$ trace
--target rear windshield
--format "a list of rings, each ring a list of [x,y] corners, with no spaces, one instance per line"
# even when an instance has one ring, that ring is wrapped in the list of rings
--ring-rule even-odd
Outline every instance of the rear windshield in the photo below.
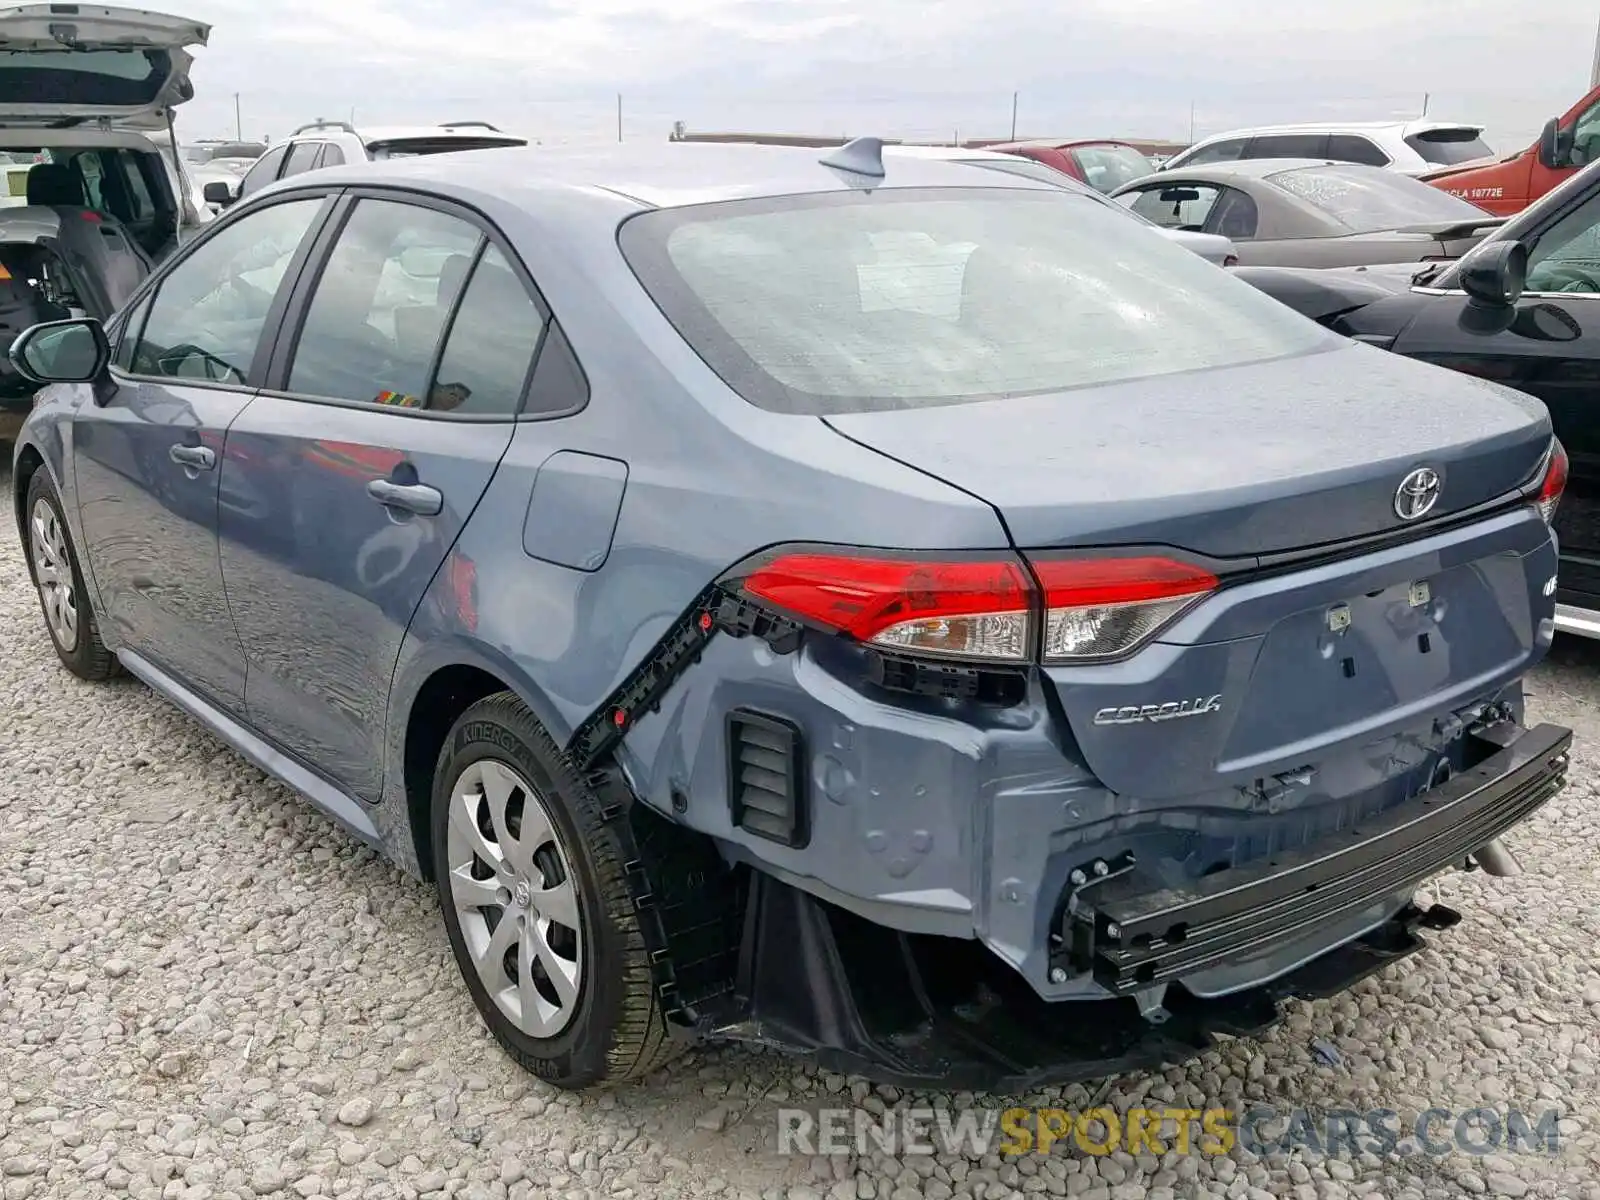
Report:
[[[1150,236],[1100,200],[1064,190],[978,188],[861,191],[733,202],[651,211],[624,222],[619,241],[629,264],[672,324],[735,391],[766,410],[817,415],[953,404],[1253,362],[1308,352],[1339,340],[1181,246]]]
[[[1328,165],[1290,169],[1268,176],[1272,183],[1316,206],[1354,233],[1366,233],[1398,229],[1413,225],[1468,220],[1489,214],[1467,201],[1405,175],[1380,168],[1351,165]]]
[[[1102,193],[1108,193],[1128,182],[1153,174],[1155,167],[1143,154],[1129,146],[1091,146],[1072,149],[1089,185]]]
[[[1446,129],[1419,133],[1406,137],[1405,142],[1427,162],[1434,165],[1449,166],[1492,156],[1493,151],[1476,130],[1469,128]]]
[[[469,138],[454,137],[445,139],[404,139],[369,144],[368,148],[374,159],[400,158],[477,149],[513,147],[527,145],[524,139],[499,137]]]
[[[72,52],[24,50],[0,50],[0,103],[16,103],[142,107],[153,101],[171,73],[171,57],[165,49],[97,49]]]

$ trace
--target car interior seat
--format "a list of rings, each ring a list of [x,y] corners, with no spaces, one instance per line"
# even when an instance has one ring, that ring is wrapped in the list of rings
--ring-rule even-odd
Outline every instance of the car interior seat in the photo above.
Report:
[[[88,207],[86,190],[81,175],[68,164],[38,163],[31,166],[26,179],[26,203],[31,206],[54,207]]]

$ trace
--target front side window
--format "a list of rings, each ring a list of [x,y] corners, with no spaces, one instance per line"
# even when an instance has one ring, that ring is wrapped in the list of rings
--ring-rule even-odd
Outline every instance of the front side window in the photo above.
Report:
[[[1539,236],[1531,248],[1525,287],[1528,292],[1600,294],[1600,194],[1590,198]]]
[[[1184,157],[1179,165],[1186,166],[1196,166],[1213,163],[1237,161],[1242,157],[1246,145],[1247,139],[1226,139],[1202,148],[1191,155]]]
[[[482,237],[477,227],[458,217],[416,205],[364,198],[355,206],[323,269],[309,305],[292,362],[287,390],[305,396],[414,408],[427,406],[429,373],[444,325],[472,268]]]
[[[1456,222],[1489,217],[1484,210],[1439,188],[1399,173],[1349,164],[1296,168],[1268,175],[1270,183],[1311,204],[1355,234],[1399,229],[1414,225]]]
[[[313,169],[321,151],[323,143],[316,140],[292,143],[280,178],[286,178]]]
[[[274,298],[303,239],[324,204],[322,196],[273,204],[245,216],[205,240],[161,281],[128,368],[133,374],[232,384],[245,384]]]
[[[1580,115],[1573,126],[1573,142],[1570,163],[1574,166],[1583,166],[1600,159],[1600,100],[1596,100]]]
[[[620,247],[642,284],[678,331],[736,392],[758,406],[781,412],[823,414],[920,407],[1079,389],[1085,386],[1308,353],[1341,342],[1262,293],[1166,239],[1151,237],[1097,199],[1064,191],[965,188],[893,190],[730,202],[657,210],[631,218],[620,228]]]
[[[289,150],[289,145],[280,145],[261,156],[245,175],[239,186],[239,194],[241,198],[263,188],[277,179],[279,170]]]

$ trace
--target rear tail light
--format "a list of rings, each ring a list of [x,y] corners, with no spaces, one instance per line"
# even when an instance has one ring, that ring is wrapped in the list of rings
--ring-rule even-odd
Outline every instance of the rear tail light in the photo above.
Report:
[[[1551,524],[1567,484],[1569,469],[1568,457],[1559,440],[1554,440],[1546,462],[1545,471],[1537,498],[1537,505],[1545,521]]]
[[[1019,661],[1029,657],[1033,622],[1032,588],[1023,567],[1015,557],[977,560],[870,557],[827,553],[778,553],[742,579],[743,592],[810,623],[886,648],[964,658]]]
[[[1014,555],[926,556],[808,549],[770,552],[723,579],[747,598],[808,623],[882,649],[943,658],[1004,663],[1093,661],[1128,654],[1219,585],[1218,577],[1203,569],[1171,558],[1148,556],[1080,558],[1045,556],[1026,563]]]
[[[1175,617],[1218,587],[1218,577],[1202,569],[1166,557],[1038,560],[1032,564],[1044,592],[1045,614],[1043,657],[1047,663],[1122,655],[1141,644]]]

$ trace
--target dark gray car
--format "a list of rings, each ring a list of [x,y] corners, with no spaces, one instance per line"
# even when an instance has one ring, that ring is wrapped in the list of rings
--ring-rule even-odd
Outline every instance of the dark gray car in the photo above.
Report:
[[[1458,258],[1503,221],[1466,201],[1397,172],[1363,165],[1312,160],[1282,159],[1232,162],[1169,170],[1122,186],[1112,196],[1159,226],[1227,236],[1235,244],[1241,265],[1332,267]]]
[[[1467,861],[1506,871],[1500,838],[1563,785],[1569,731],[1523,725],[1522,676],[1551,645],[1557,553],[1550,527],[1567,463],[1542,405],[1503,387],[1350,343],[1080,192],[955,163],[883,156],[877,143],[832,150],[662,144],[627,148],[487,150],[316,170],[262,190],[196,237],[112,320],[33,325],[11,353],[44,387],[18,442],[15,511],[48,632],[66,668],[91,680],[125,668],[436,890],[467,989],[499,1042],[539,1076],[568,1088],[641,1076],[697,1036],[741,1038],[898,1082],[1011,1091],[1186,1055],[1273,1022],[1283,997],[1334,991],[1414,950],[1458,914],[1413,903],[1420,881]]]

